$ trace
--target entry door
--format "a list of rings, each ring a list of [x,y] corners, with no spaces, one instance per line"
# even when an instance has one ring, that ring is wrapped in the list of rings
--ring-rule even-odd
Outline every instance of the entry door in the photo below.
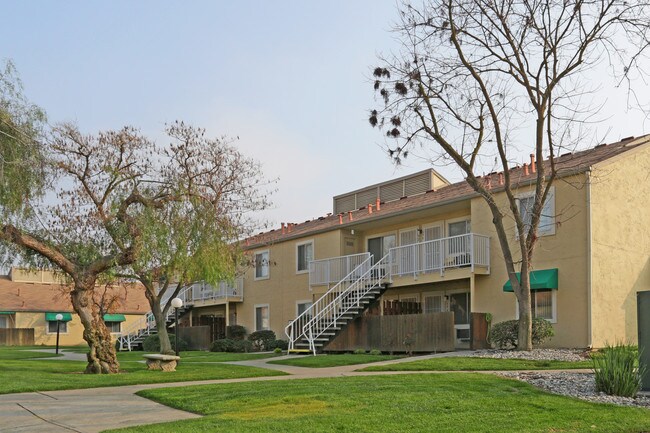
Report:
[[[423,262],[421,265],[421,269],[425,272],[429,272],[440,268],[442,262],[441,257],[441,242],[428,242],[443,238],[443,232],[442,225],[432,226],[423,228],[424,242],[421,247],[421,257],[423,258]]]
[[[407,248],[399,248],[397,257],[394,258],[398,267],[397,273],[401,275],[406,274],[413,273],[419,270],[418,256],[417,251],[417,246]],[[412,245],[417,243],[417,229],[413,229],[406,231],[400,231],[399,235],[400,247]]]
[[[459,237],[455,237],[458,236],[465,235],[471,233],[470,220],[465,220],[448,224],[448,236],[453,239],[449,239],[447,249],[448,261],[452,264],[464,264],[469,261],[468,257],[470,244],[469,237],[465,236]]]
[[[465,292],[463,293],[455,293],[449,295],[449,310],[454,313],[454,324],[456,332],[456,344],[461,346],[469,343],[470,335],[470,292]]]
[[[389,235],[373,238],[368,239],[368,250],[373,258],[373,262],[376,263],[384,257],[388,253],[390,249],[395,247],[395,235]]]

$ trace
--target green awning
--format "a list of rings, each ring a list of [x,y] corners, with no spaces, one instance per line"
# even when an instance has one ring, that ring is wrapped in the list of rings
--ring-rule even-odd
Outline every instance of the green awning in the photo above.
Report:
[[[102,319],[106,322],[122,322],[126,320],[124,315],[122,314],[105,314]]]
[[[46,312],[45,315],[45,320],[48,321],[57,321],[57,317],[56,319],[57,314],[61,314],[63,317],[61,321],[66,321],[64,322],[71,321],[72,317],[71,313],[67,313],[61,312],[63,313],[53,312]]]
[[[551,269],[539,270],[530,272],[530,280],[531,290],[558,289],[558,269],[556,268]],[[503,285],[503,291],[508,292],[513,292],[512,285],[509,280]],[[520,273],[516,274],[518,280],[521,282]]]
[[[0,315],[10,315],[15,313],[16,312],[10,311],[0,311]]]

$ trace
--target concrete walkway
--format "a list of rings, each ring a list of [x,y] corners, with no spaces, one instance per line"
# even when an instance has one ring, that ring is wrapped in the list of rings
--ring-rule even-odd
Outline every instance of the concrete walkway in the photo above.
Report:
[[[286,372],[288,376],[277,376],[153,384],[57,391],[24,393],[0,395],[0,432],[59,433],[67,432],[94,433],[109,429],[195,418],[201,416],[167,407],[136,395],[136,392],[147,389],[226,383],[352,376],[435,373],[443,374],[447,372],[358,372],[354,371],[370,365],[384,365],[439,357],[468,356],[472,353],[467,351],[413,357],[367,364],[322,368],[308,368],[266,363],[271,360],[296,358],[296,355],[257,360],[230,362],[230,364],[251,366]],[[51,361],[62,358],[45,358]]]

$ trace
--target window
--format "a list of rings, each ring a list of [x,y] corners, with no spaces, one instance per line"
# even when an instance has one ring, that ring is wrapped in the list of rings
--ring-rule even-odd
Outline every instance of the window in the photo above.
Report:
[[[554,186],[549,191],[541,213],[537,233],[539,235],[550,235],[555,234],[555,216],[554,193]],[[535,197],[533,192],[518,196],[517,199],[520,215],[527,231],[530,226],[532,217],[532,210]]]
[[[47,332],[50,333],[56,333],[57,331],[57,321],[48,321],[47,324]],[[60,321],[59,324],[59,332],[62,333],[67,333],[67,321]]]
[[[0,329],[9,328],[9,322],[8,317],[4,315],[0,315]]]
[[[309,241],[297,245],[297,273],[305,272],[309,271],[309,262],[313,260],[313,241]]]
[[[261,305],[259,306],[255,306],[255,327],[256,331],[262,330],[266,330],[270,328],[269,319],[269,305]]]
[[[531,307],[533,318],[543,318],[553,323],[557,322],[556,308],[557,302],[557,290],[551,289],[545,289],[541,290],[531,290]],[[516,303],[516,318],[519,319],[519,312],[518,303]]]
[[[121,331],[121,323],[123,322],[117,321],[105,321],[105,324],[108,329],[111,333],[120,333]]]
[[[268,250],[255,253],[254,257],[255,275],[255,279],[264,279],[269,278],[269,251]]]
[[[434,295],[432,296],[426,296],[425,298],[424,313],[435,313],[444,311],[443,306],[443,295]]]
[[[302,314],[314,304],[310,301],[298,301],[297,304],[297,314],[298,316]]]

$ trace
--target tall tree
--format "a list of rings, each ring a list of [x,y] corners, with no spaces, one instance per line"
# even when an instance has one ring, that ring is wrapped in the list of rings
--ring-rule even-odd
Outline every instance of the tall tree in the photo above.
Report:
[[[4,211],[2,217],[6,218],[10,213],[29,211],[29,207],[25,206],[26,198],[39,196],[46,181],[45,167],[41,147],[46,118],[44,111],[28,101],[23,92],[23,86],[11,61],[6,61],[3,68],[0,72],[0,208]]]
[[[263,189],[268,183],[263,177],[259,163],[242,155],[229,141],[222,138],[213,139],[205,136],[205,131],[182,123],[175,123],[168,127],[167,131],[173,142],[167,152],[171,159],[185,161],[182,165],[192,171],[177,174],[170,168],[164,172],[180,188],[189,191],[200,184],[201,200],[193,199],[186,202],[168,201],[161,210],[151,211],[145,208],[139,216],[143,226],[148,227],[142,238],[143,251],[135,262],[122,272],[121,276],[139,280],[144,285],[146,295],[155,318],[161,353],[172,352],[165,321],[172,299],[184,288],[197,281],[215,284],[223,280],[233,280],[241,257],[238,240],[248,234],[262,222],[251,216],[269,206],[266,193]]]
[[[214,199],[215,193],[206,182],[205,164],[186,157],[182,146],[157,146],[132,128],[103,132],[95,136],[82,134],[74,125],[64,124],[53,128],[51,137],[44,147],[45,159],[57,180],[48,190],[48,201],[32,206],[33,211],[30,215],[5,221],[0,230],[0,239],[8,246],[15,246],[26,260],[56,267],[70,277],[72,289],[70,295],[75,312],[79,315],[84,329],[83,337],[89,345],[87,373],[116,373],[119,368],[110,334],[103,321],[101,310],[95,300],[96,291],[117,269],[131,265],[147,254],[144,242],[150,230],[157,230],[160,226],[141,216],[163,213],[171,202],[180,207],[204,206],[218,212],[218,204]]]
[[[639,62],[650,43],[650,7],[646,1],[605,0],[429,0],[415,5],[405,1],[399,8],[400,20],[396,30],[402,43],[401,52],[374,69],[374,88],[383,102],[383,107],[371,111],[370,124],[383,129],[397,144],[389,147],[389,153],[398,162],[412,152],[428,150],[433,161],[451,162],[461,169],[469,185],[485,199],[490,209],[507,271],[519,305],[519,349],[531,350],[532,315],[529,273],[538,239],[537,234],[545,203],[556,175],[555,158],[564,149],[573,149],[580,138],[580,127],[600,108],[584,102],[591,91],[588,73],[604,61],[633,95],[631,84],[640,71]],[[533,205],[522,213],[515,193],[517,184],[510,174],[517,152],[528,148],[535,157],[535,180]],[[504,185],[494,188],[479,173],[487,168],[503,171]],[[501,207],[495,196],[505,193],[507,205]],[[516,236],[509,235],[513,225]]]

